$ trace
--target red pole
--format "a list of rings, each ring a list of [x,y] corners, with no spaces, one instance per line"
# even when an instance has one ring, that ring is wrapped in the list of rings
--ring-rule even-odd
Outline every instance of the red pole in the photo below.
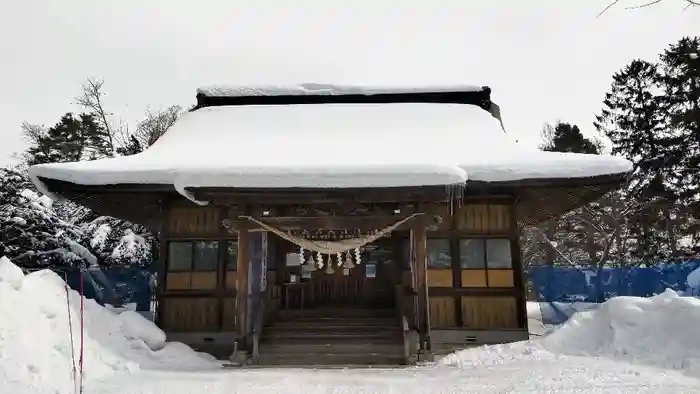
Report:
[[[84,268],[81,268],[80,273],[80,282],[79,286],[80,290],[80,350],[79,362],[80,382],[80,393],[83,394],[83,375],[84,367],[83,369],[84,353]]]

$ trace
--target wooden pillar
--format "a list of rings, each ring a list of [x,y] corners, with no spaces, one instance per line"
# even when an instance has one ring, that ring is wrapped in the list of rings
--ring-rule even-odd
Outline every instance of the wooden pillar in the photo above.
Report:
[[[427,245],[426,228],[422,220],[417,220],[411,230],[412,252],[415,283],[415,289],[417,293],[417,314],[417,328],[419,332],[420,340],[420,350],[425,351],[430,351],[430,321],[428,299],[427,272]]]
[[[162,329],[168,329],[163,326],[164,322],[165,310],[167,304],[162,296],[162,292],[166,291],[167,287],[168,255],[168,240],[166,234],[169,224],[169,209],[166,209],[165,201],[161,200],[160,208],[161,212],[161,221],[158,234],[159,242],[159,249],[157,269],[157,278],[155,291],[156,307],[154,319],[157,326]]]
[[[522,253],[520,243],[520,232],[517,223],[517,199],[511,202],[509,213],[510,217],[511,255],[512,263],[512,267],[514,278],[514,285],[517,291],[516,300],[516,308],[518,328],[528,329],[527,306],[526,290],[527,285],[524,279],[524,271],[522,259]]]
[[[248,259],[249,263],[248,272],[248,284],[249,294],[247,306],[248,310],[247,317],[247,329],[249,333],[253,332],[259,313],[263,312],[264,304],[263,292],[266,287],[267,261],[267,232],[258,231],[254,233],[249,233],[249,240]]]
[[[236,291],[237,318],[236,325],[238,336],[244,340],[248,333],[248,304],[249,282],[249,265],[250,261],[249,257],[250,235],[250,231],[245,228],[241,228],[238,233],[237,267],[236,284]]]

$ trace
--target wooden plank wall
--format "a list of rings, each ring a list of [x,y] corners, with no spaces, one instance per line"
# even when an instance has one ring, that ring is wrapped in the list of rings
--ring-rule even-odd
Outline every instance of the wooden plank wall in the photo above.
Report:
[[[458,258],[451,269],[428,269],[428,275],[430,320],[432,328],[503,329],[515,329],[525,325],[518,317],[518,303],[524,303],[524,288],[518,286],[516,275],[519,269],[519,256],[513,256],[514,269],[460,269]],[[452,238],[485,237],[512,238],[517,236],[514,227],[512,203],[480,203],[467,203],[460,207],[451,220],[445,220],[440,228],[435,232],[435,236]],[[446,207],[432,209],[433,213],[443,212],[444,218],[451,218],[445,214]],[[458,253],[458,247],[452,246],[452,254]],[[518,296],[522,291],[523,297]]]
[[[221,232],[221,209],[217,207],[212,207],[207,206],[203,207],[173,207],[169,209],[166,222],[167,225],[165,230],[167,235],[171,237],[186,237],[190,236],[197,237],[217,237]]]
[[[161,326],[168,331],[177,332],[219,331],[218,302],[216,298],[206,297],[167,297],[162,300],[158,308],[163,308]]]
[[[226,253],[220,253],[218,271],[200,272],[193,271],[183,272],[167,272],[167,244],[171,241],[221,241],[226,238],[235,240],[235,234],[228,234],[221,224],[223,210],[217,207],[179,206],[166,207],[166,214],[162,230],[161,266],[163,270],[161,283],[165,286],[159,291],[158,318],[158,325],[167,332],[215,332],[222,331],[231,332],[236,330],[236,271],[222,272],[221,268],[226,264]]]

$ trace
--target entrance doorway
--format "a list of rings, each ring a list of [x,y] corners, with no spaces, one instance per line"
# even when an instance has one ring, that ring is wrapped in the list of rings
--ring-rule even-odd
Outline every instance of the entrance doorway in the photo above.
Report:
[[[350,269],[338,264],[337,257],[332,255],[329,268],[328,256],[324,256],[323,265],[319,268],[312,262],[301,263],[298,246],[276,237],[278,283],[281,287],[281,309],[355,308],[392,309],[396,306],[395,287],[400,279],[400,269],[390,238],[382,238],[372,243],[360,248],[360,261],[353,259],[354,266]],[[310,256],[306,251],[306,262]],[[317,258],[315,252],[312,257]]]

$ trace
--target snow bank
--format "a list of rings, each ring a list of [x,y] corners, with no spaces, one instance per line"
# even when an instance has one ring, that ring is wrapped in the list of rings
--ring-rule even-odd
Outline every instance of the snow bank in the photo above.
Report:
[[[540,344],[543,348],[556,353],[579,355],[608,357],[673,369],[680,369],[700,377],[700,337],[697,332],[700,325],[700,300],[692,297],[681,297],[674,290],[668,289],[663,293],[650,298],[628,297],[617,297],[609,300],[596,309],[575,314],[559,328],[541,340]]]
[[[68,306],[64,281],[54,272],[47,270],[37,271],[25,276],[20,269],[5,258],[0,260],[0,393],[13,392],[30,387],[38,392],[63,393],[72,392],[71,373],[71,360],[78,358],[80,336],[79,329],[79,309],[80,295],[69,289],[70,321],[73,326],[73,350],[71,346]],[[140,368],[157,369],[214,369],[220,366],[181,343],[165,343],[165,336],[162,331],[135,312],[116,313],[100,306],[92,300],[86,299],[84,305],[85,310],[84,367],[86,381],[100,379],[119,373],[134,372]]]
[[[700,299],[680,296],[675,291],[668,289],[664,293],[650,298],[630,297],[619,297],[613,298],[595,308],[577,312],[563,324],[542,338],[512,344],[495,346],[457,352],[440,360],[440,364],[465,367],[490,363],[498,363],[509,358],[525,356],[540,360],[571,356],[596,357],[679,370],[689,375],[700,377],[700,337],[698,329],[700,325]],[[528,303],[528,317],[532,319],[542,318],[541,306],[536,303]],[[491,354],[488,361],[483,358],[486,353]],[[581,304],[581,308],[590,307]]]
[[[578,312],[589,310],[600,306],[596,303],[582,302],[565,303],[567,302],[539,302],[527,301],[527,313],[528,319],[537,320],[547,325],[560,324],[568,320],[573,315]]]

